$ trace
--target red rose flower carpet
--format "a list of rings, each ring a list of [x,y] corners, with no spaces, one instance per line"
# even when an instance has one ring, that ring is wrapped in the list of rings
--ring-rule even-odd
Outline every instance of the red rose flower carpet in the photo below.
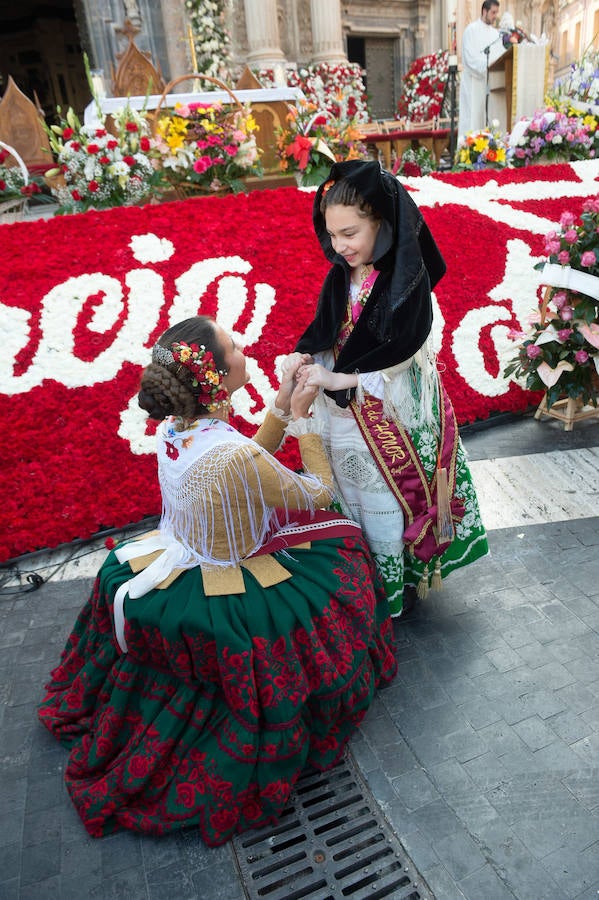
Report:
[[[235,397],[236,420],[247,433],[253,433],[277,387],[276,358],[288,352],[311,319],[327,265],[311,228],[312,193],[283,188],[221,198],[203,198],[0,226],[4,262],[0,271],[0,399],[4,429],[0,516],[1,560],[91,535],[104,527],[121,527],[160,512],[152,431],[135,403],[139,377],[157,337],[170,324],[199,312],[215,315],[222,327],[236,333],[245,346],[252,383]],[[538,399],[502,377],[503,367],[514,351],[507,332],[524,327],[542,292],[534,264],[543,258],[544,237],[566,209],[579,215],[583,199],[599,192],[599,160],[524,169],[445,174],[405,180],[447,260],[448,272],[436,288],[434,335],[446,384],[461,424],[499,412],[523,410]],[[288,462],[296,462],[294,445],[285,452]]]

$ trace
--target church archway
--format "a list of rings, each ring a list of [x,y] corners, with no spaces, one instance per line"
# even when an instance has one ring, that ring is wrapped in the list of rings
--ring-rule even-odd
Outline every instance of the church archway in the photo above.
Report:
[[[38,104],[48,120],[54,120],[57,105],[63,108],[71,106],[80,114],[89,101],[89,91],[84,70],[83,55],[85,36],[81,34],[81,25],[76,3],[71,0],[52,0],[46,3],[33,0],[0,0],[0,93],[4,93],[10,75],[27,97]]]

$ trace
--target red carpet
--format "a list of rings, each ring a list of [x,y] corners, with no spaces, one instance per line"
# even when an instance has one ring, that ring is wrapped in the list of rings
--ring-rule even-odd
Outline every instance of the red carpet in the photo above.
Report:
[[[253,387],[237,394],[236,413],[244,430],[252,433],[263,414],[263,400],[275,392],[274,364],[276,357],[289,351],[312,316],[319,287],[327,267],[311,228],[312,194],[287,188],[234,197],[202,199],[0,226],[4,262],[0,274],[0,399],[4,429],[0,516],[0,560],[90,535],[103,527],[123,526],[160,511],[151,434],[147,434],[135,400],[139,374],[159,333],[173,322],[200,311],[215,314],[223,326],[240,334],[246,344]],[[598,193],[599,160],[521,170],[451,174],[406,180],[448,262],[448,272],[435,291],[438,307],[435,326],[446,383],[461,424],[483,418],[497,411],[523,410],[535,399],[501,377],[501,369],[513,350],[506,332],[525,321],[540,295],[534,265],[543,253],[543,238],[567,208],[578,214],[584,198]],[[296,460],[293,447],[286,459]]]

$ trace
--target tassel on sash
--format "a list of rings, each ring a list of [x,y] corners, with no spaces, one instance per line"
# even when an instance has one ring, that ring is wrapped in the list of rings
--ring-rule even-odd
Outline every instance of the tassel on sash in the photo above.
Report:
[[[442,587],[441,560],[438,557],[435,562],[434,570],[431,581],[431,590],[440,590]]]

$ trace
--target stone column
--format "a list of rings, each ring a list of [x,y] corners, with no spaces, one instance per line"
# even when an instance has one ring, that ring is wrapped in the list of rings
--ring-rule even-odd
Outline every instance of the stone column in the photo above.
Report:
[[[285,58],[280,46],[276,0],[244,0],[248,47],[247,64],[251,67],[274,67],[278,64],[284,63]]]
[[[313,50],[312,61],[316,63],[323,62],[347,62],[343,41],[340,4],[339,0],[311,0],[311,14]]]

